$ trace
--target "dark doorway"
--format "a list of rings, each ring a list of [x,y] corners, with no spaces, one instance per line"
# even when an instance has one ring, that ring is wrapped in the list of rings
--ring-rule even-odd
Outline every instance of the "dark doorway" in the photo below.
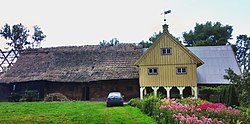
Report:
[[[163,88],[165,87],[160,87],[157,92],[158,96],[160,96],[162,98],[167,98],[167,91]]]
[[[147,87],[145,88],[146,92],[146,96],[147,95],[153,94],[153,89],[151,87]]]
[[[172,89],[170,91],[170,98],[175,98],[180,99],[181,98],[179,90],[178,91],[177,87],[172,87]]]
[[[89,100],[89,87],[88,86],[84,86],[82,89],[82,100]]]
[[[192,97],[192,91],[191,87],[185,87],[185,89],[183,91],[183,96],[184,98],[188,97]]]

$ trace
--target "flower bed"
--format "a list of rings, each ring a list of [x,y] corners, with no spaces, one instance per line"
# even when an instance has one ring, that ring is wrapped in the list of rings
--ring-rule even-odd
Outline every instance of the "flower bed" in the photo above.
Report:
[[[238,124],[243,123],[241,124],[246,124],[250,122],[250,117],[242,114],[241,113],[240,111],[231,107],[227,107],[224,105],[220,103],[211,103],[198,99],[199,100],[185,99],[178,101],[174,99],[166,99],[166,98],[161,100],[161,104],[159,108],[160,112],[156,117],[159,123],[164,123],[195,124],[222,124],[226,123],[233,124]]]

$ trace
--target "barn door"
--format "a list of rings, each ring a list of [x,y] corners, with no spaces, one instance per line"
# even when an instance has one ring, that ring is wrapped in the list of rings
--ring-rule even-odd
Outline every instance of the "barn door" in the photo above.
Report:
[[[82,100],[89,100],[89,87],[88,86],[84,86],[82,89]]]

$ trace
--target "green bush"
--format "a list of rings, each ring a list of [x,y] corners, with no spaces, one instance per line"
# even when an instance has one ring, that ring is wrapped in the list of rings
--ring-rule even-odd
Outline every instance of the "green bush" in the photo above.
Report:
[[[155,110],[156,110],[159,108],[156,109],[157,105],[157,102],[161,101],[159,100],[160,99],[154,96],[151,95],[147,97],[142,100],[142,106],[143,104],[142,109],[142,111],[146,114],[150,116],[153,116],[151,115],[155,114]]]
[[[27,102],[38,101],[39,99],[39,92],[36,90],[26,90],[25,93],[24,98],[23,96],[22,101],[29,101]]]
[[[151,94],[152,95],[145,96],[144,99],[140,100],[139,98],[131,99],[128,103],[128,105],[134,106],[140,109],[141,109],[142,112],[150,116],[153,116],[154,117],[159,114],[160,101],[160,97],[157,97]]]
[[[221,97],[220,100],[220,102],[226,104],[228,106],[239,106],[238,96],[237,96],[235,88],[235,85],[226,85],[228,86],[224,86],[223,89],[223,90],[220,97]]]
[[[250,116],[250,107],[246,108],[248,107],[239,106],[241,107],[235,107],[238,109],[244,114],[247,116]]]
[[[137,107],[139,105],[140,99],[141,98],[134,98],[130,100],[129,99],[128,105],[135,107]]]
[[[233,70],[229,68],[227,71],[227,75],[224,75],[224,78],[228,80],[233,84],[236,85],[236,92],[240,101],[239,101],[241,106],[248,107],[250,107],[250,89],[249,91],[250,87],[250,73],[249,69],[247,69],[243,70],[243,74],[239,75],[235,74]]]
[[[247,108],[246,113],[247,116],[250,116],[250,108]]]
[[[219,93],[220,95],[222,91],[222,87],[218,86],[214,87],[202,86],[199,92],[200,95],[199,96],[200,98],[206,100],[210,102],[214,102],[215,103],[220,102],[220,97]]]
[[[9,101],[12,102],[19,102],[22,97],[22,95],[21,94],[16,92],[12,92],[9,98]]]

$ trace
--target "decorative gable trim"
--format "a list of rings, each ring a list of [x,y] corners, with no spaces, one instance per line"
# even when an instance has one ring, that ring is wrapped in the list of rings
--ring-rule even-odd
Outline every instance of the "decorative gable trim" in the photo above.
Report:
[[[192,58],[194,59],[197,65],[197,67],[205,63],[200,59],[188,49],[178,41],[168,32],[163,32],[157,40],[156,38],[156,41],[152,44],[154,45],[150,46],[148,50],[134,63],[134,65],[139,66],[142,60],[146,57],[149,52],[150,51],[155,48],[160,41],[161,38],[165,35],[167,35],[170,39],[174,41],[174,43],[180,46],[180,48]]]
[[[200,66],[205,63],[193,53],[182,44],[173,37],[170,33],[166,32],[167,35],[170,36],[171,39],[175,41],[174,43],[179,44],[177,45],[181,46],[182,49],[189,55],[190,55],[190,57],[194,58],[194,59],[196,62],[198,68]]]

